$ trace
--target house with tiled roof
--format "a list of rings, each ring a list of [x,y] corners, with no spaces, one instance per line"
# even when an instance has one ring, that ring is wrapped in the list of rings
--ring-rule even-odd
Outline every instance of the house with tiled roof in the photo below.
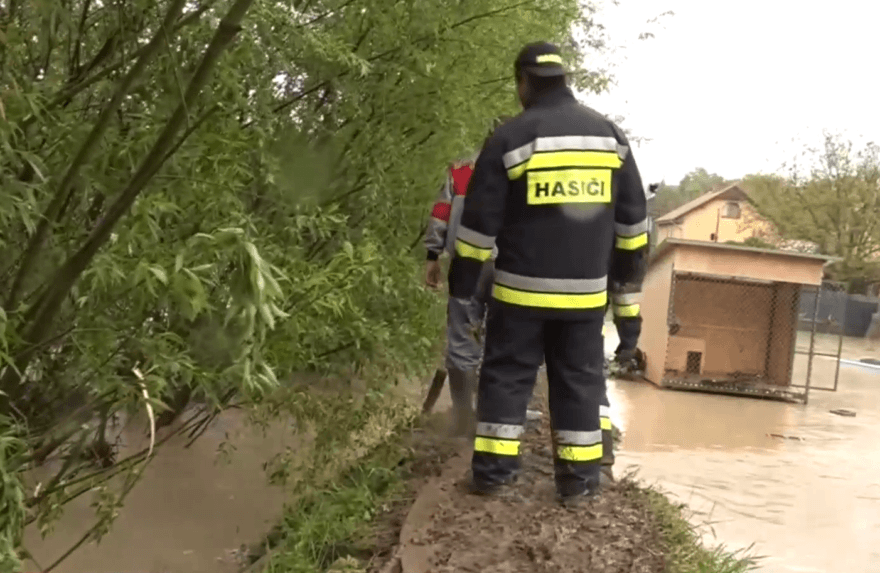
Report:
[[[741,242],[751,238],[758,238],[774,243],[771,238],[775,236],[775,230],[772,224],[759,214],[746,192],[740,186],[733,184],[707,193],[655,219],[657,238],[657,244],[668,238],[721,243],[732,242]]]

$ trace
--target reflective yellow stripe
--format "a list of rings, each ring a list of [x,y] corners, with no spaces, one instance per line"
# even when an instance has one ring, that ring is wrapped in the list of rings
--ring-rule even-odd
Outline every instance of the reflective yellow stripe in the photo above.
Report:
[[[492,438],[477,436],[474,443],[474,451],[505,456],[517,456],[519,451],[520,440],[512,440]]]
[[[592,309],[604,307],[607,303],[607,291],[595,293],[581,294],[557,293],[546,293],[522,291],[509,288],[495,283],[493,291],[494,297],[501,301],[521,306],[530,307],[561,309]]]
[[[460,256],[466,258],[475,259],[481,262],[485,262],[491,257],[492,249],[485,249],[476,247],[465,242],[460,239],[457,239],[455,245],[456,253]]]
[[[556,54],[541,54],[536,57],[536,62],[540,64],[545,63],[554,63],[562,65],[562,59],[560,55]]]
[[[610,418],[606,417],[601,417],[600,420],[600,428],[603,430],[612,430],[612,423]]]
[[[617,152],[607,151],[550,151],[546,152],[536,152],[526,161],[507,170],[509,179],[513,180],[520,178],[527,170],[544,169],[583,168],[606,168],[617,169],[621,167],[622,162]]]
[[[636,250],[645,246],[648,244],[648,233],[643,233],[633,237],[627,237],[617,236],[616,241],[616,248],[623,250]]]
[[[631,317],[635,317],[639,316],[640,310],[640,304],[631,304],[629,305],[613,305],[614,314],[619,317],[623,317],[626,318]]]
[[[602,459],[603,453],[602,443],[593,445],[587,446],[574,446],[568,445],[562,446],[558,446],[556,454],[559,459],[568,461],[579,462],[584,462]]]
[[[519,178],[526,172],[528,165],[528,161],[519,165],[508,170],[508,176],[510,180],[514,180]]]

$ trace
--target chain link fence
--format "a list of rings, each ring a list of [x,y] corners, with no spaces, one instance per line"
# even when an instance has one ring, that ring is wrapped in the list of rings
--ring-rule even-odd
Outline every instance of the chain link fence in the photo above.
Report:
[[[844,282],[825,281],[820,287],[802,287],[800,295],[797,340],[795,352],[793,387],[802,388],[805,395],[805,403],[811,390],[836,391],[838,387],[841,354],[843,349],[849,299]]]
[[[816,330],[827,331],[832,338],[837,331],[822,317],[839,316],[839,304],[833,295],[843,291],[841,286],[829,283],[819,288],[786,283],[678,272],[673,275],[668,314],[669,337],[666,349],[663,387],[778,399],[806,403],[814,374],[813,362],[821,352],[839,357],[841,337],[836,347],[824,340],[818,346]],[[803,317],[805,305],[810,307],[809,322]],[[799,351],[806,341],[806,357]]]

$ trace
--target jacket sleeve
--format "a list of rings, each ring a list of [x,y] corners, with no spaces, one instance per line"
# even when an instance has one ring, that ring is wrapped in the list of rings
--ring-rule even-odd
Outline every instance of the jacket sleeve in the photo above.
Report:
[[[503,160],[504,149],[502,140],[494,135],[487,139],[477,160],[469,184],[455,242],[455,252],[449,272],[449,283],[450,295],[456,298],[469,298],[475,294],[483,263],[491,258],[496,238],[501,228],[504,218],[509,183]]]
[[[424,243],[427,251],[427,260],[437,260],[444,250],[451,211],[451,205],[453,196],[453,192],[451,179],[447,171],[445,182],[439,191],[431,212],[426,231]]]
[[[637,347],[641,331],[642,319],[640,313],[640,305],[642,297],[641,288],[641,281],[634,281],[621,288],[613,285],[611,294],[612,306],[614,321],[620,342],[616,351],[617,355],[624,351],[634,351]]]
[[[639,290],[647,264],[648,236],[647,202],[640,175],[633,153],[624,134],[618,127],[614,125],[619,145],[619,151],[623,160],[622,166],[615,174],[617,192],[614,207],[614,228],[615,240],[610,279],[628,290]]]

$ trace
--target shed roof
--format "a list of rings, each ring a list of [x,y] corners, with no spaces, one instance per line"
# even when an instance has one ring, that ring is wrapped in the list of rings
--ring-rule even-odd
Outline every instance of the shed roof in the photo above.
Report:
[[[687,246],[693,246],[703,248],[708,248],[743,251],[782,257],[814,260],[828,263],[843,260],[837,257],[792,251],[759,248],[736,244],[689,240],[674,238],[667,238],[657,246],[653,253],[652,260],[660,257],[668,251],[680,245]]]
[[[737,281],[779,282],[812,285],[820,285],[823,279],[825,265],[837,259],[833,257],[805,253],[748,247],[741,245],[677,239],[666,239],[657,247],[651,260],[651,268],[662,268],[661,260],[667,261],[672,257],[675,273],[692,273]]]

